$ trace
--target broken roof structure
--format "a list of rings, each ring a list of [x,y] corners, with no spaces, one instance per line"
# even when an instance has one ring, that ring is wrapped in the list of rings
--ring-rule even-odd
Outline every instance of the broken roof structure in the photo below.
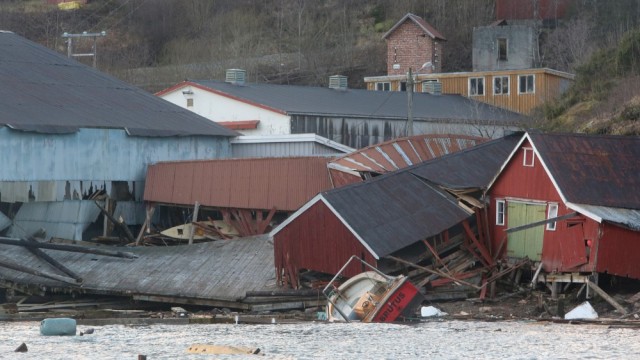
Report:
[[[44,250],[52,259],[65,266],[81,279],[78,283],[64,275],[56,275],[58,270],[22,246],[0,246],[0,285],[15,288],[27,294],[42,295],[62,292],[79,295],[86,294],[128,297],[134,300],[208,306],[225,307],[249,311],[253,305],[243,301],[248,291],[258,291],[272,288],[275,281],[273,271],[273,247],[264,236],[226,241],[210,242],[185,246],[118,248],[110,247],[108,251],[129,254],[137,258],[102,256],[94,254],[52,250]],[[4,267],[10,263],[29,269],[37,269],[41,273],[52,277],[44,277]]]
[[[492,181],[488,190],[491,199],[490,223],[492,231],[493,252],[511,259],[528,258],[539,263],[545,277],[549,273],[603,273],[640,279],[637,262],[640,257],[640,197],[634,189],[640,187],[640,136],[624,136],[572,134],[549,134],[530,132],[524,135]],[[559,276],[555,281],[583,281],[584,277]]]
[[[418,135],[395,139],[358,150],[333,160],[328,164],[334,184],[338,187],[342,185],[361,181],[370,177],[401,169],[410,166],[441,156],[468,148],[488,140],[484,138],[471,136],[447,134],[439,135]]]
[[[443,189],[440,184],[453,188],[485,188],[521,137],[517,134],[489,142],[410,167],[380,176],[371,180],[320,193],[271,232],[274,239],[275,262],[278,274],[287,278],[294,287],[298,280],[298,272],[303,269],[335,274],[354,253],[375,267],[387,256],[448,230],[471,216],[473,212],[460,204],[458,199]],[[352,269],[350,276],[358,273],[358,269]]]

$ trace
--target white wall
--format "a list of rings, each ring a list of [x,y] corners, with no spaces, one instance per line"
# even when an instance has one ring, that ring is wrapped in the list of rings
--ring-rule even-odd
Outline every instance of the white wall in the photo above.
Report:
[[[240,101],[191,86],[187,86],[159,96],[172,103],[192,111],[202,116],[214,121],[224,122],[254,120],[260,120],[257,129],[253,130],[239,130],[239,132],[245,135],[275,135],[290,134],[290,116],[282,114]],[[187,101],[182,91],[189,89],[193,92],[193,107],[187,107]]]

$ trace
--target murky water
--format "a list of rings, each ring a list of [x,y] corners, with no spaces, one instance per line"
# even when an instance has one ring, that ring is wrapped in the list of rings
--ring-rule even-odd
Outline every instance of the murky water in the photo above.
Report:
[[[95,333],[91,335],[66,337],[47,337],[39,335],[39,322],[0,323],[0,359],[137,359],[139,354],[147,355],[147,359],[241,359],[249,358],[284,359],[640,359],[640,330],[614,328],[596,325],[573,325],[531,322],[492,322],[436,321],[408,325],[351,323],[347,324],[311,323],[260,325],[169,325],[129,326],[115,325],[94,327]],[[193,344],[231,345],[260,348],[265,357],[230,355],[217,356],[187,354],[186,349]],[[26,354],[13,352],[23,342],[27,344],[29,350]],[[89,327],[78,325],[78,332]]]

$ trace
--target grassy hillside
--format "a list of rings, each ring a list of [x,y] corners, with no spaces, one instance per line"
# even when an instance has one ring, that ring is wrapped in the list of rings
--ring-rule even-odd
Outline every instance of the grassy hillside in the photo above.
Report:
[[[573,86],[556,102],[547,104],[542,110],[540,125],[543,129],[555,131],[572,131],[589,133],[635,135],[640,135],[640,29],[627,32],[617,46],[602,49],[598,51],[584,64],[576,68],[576,80]]]

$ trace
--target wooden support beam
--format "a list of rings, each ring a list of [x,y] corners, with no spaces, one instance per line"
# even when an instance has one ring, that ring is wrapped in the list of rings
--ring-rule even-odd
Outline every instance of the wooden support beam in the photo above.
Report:
[[[593,282],[589,280],[587,280],[587,285],[610,304],[623,315],[627,315],[628,311],[623,307],[614,299],[610,296],[603,290]]]
[[[130,242],[135,242],[136,240],[135,238],[126,224],[123,220],[119,221],[117,220],[106,210],[96,201],[95,202],[96,205],[100,210],[114,225],[118,227],[122,230],[129,241]]]
[[[449,270],[446,265],[438,255],[438,254],[428,241],[429,240],[424,239],[423,242],[427,248],[431,253],[439,266],[448,272],[449,272]]]
[[[47,262],[54,267],[67,275],[79,283],[83,282],[82,278],[69,269],[59,262],[44,252],[40,249],[35,247],[27,247],[28,250],[35,255],[40,258]],[[37,243],[38,241],[31,237],[20,240],[24,242]]]
[[[264,234],[272,219],[276,212],[276,208],[274,206],[269,212],[267,216],[263,221],[258,224],[257,233],[260,234]]]
[[[146,208],[146,217],[142,227],[136,239],[135,246],[139,246],[143,237],[144,232],[149,228],[151,223],[151,219],[153,216],[155,210],[155,206],[148,204]]]
[[[13,264],[4,260],[0,260],[0,267],[3,267],[20,272],[26,273],[37,276],[51,279],[63,282],[70,284],[76,285],[80,284],[76,280],[68,277],[52,274],[27,267],[17,264]]]
[[[463,222],[463,226],[465,231],[467,235],[474,244],[478,249],[480,253],[488,265],[492,267],[495,266],[495,262],[488,251],[484,244],[480,243],[475,236],[469,224],[468,220],[465,219]]]
[[[0,244],[19,246],[28,247],[32,247],[63,251],[76,252],[123,258],[133,259],[138,258],[138,255],[132,253],[89,248],[83,246],[79,246],[56,244],[37,242],[23,242],[19,239],[0,237]]]
[[[433,270],[410,262],[393,256],[387,256],[386,258],[408,265],[425,271],[429,273],[441,276],[452,280],[457,283],[473,287],[474,288],[479,290],[482,288],[475,285],[458,279],[455,277],[437,270]]]
[[[549,223],[555,222],[577,216],[578,215],[577,211],[569,214],[543,220],[515,227],[506,229],[505,232],[507,233],[511,233],[524,230],[538,226],[545,225]]]
[[[189,235],[188,244],[191,245],[193,244],[193,240],[195,232],[195,227],[193,223],[197,222],[198,220],[198,216],[200,205],[201,204],[197,201],[196,201],[194,206],[194,210],[193,215],[191,220],[192,226],[190,227],[190,231]]]

